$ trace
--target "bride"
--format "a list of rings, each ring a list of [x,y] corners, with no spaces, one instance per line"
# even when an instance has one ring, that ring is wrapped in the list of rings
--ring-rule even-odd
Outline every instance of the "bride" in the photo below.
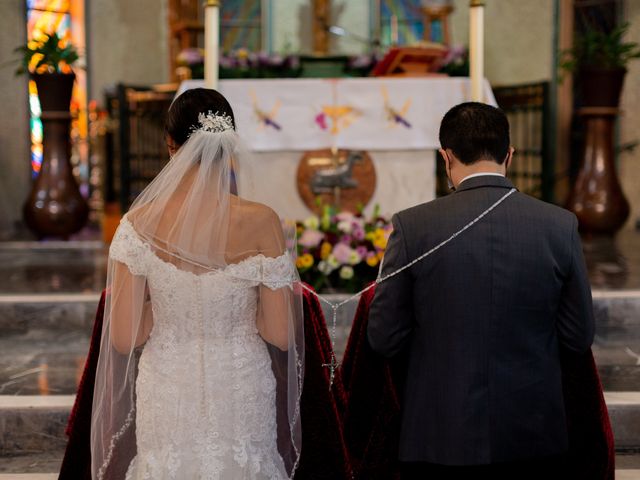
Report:
[[[110,247],[104,322],[93,403],[91,430],[92,478],[159,479],[292,479],[300,457],[301,431],[299,409],[303,369],[303,345],[301,289],[290,251],[295,244],[287,238],[277,215],[267,207],[231,192],[243,187],[245,154],[236,131],[233,112],[227,100],[215,90],[193,89],[176,98],[167,115],[166,135],[171,161],[141,194],[121,222]]]

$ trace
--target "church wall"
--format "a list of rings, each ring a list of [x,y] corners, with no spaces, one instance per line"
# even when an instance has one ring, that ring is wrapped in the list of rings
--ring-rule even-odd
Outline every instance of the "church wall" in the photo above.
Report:
[[[87,3],[87,41],[89,52],[89,88],[90,98],[98,100],[102,105],[104,96],[103,91],[105,87],[119,83],[146,85],[168,82],[170,77],[168,50],[168,0],[93,0]]]
[[[640,59],[629,63],[621,100],[621,108],[623,113],[620,119],[620,144],[631,142],[640,142]],[[640,145],[632,152],[625,152],[620,155],[619,172],[624,192],[631,205],[631,213],[627,227],[633,228],[636,221],[640,219]],[[627,4],[626,18],[631,24],[626,40],[640,43],[640,2],[630,0]]]
[[[533,2],[506,0],[492,0],[485,3],[485,75],[493,85],[508,85],[546,80],[551,80],[552,66],[554,19],[554,0],[537,0]],[[455,10],[451,17],[452,41],[453,45],[468,45],[469,31],[469,0],[454,0]]]
[[[15,222],[20,220],[22,205],[27,196],[30,185],[30,155],[28,113],[27,80],[25,76],[14,77],[14,65],[0,67],[0,103],[2,110],[0,117],[0,240],[12,234]],[[0,18],[0,64],[15,57],[13,50],[26,40],[25,4],[24,0],[3,0]]]

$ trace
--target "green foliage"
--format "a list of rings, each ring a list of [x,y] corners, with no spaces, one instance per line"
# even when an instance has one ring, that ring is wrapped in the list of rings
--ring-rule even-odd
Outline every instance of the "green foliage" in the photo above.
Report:
[[[31,71],[33,73],[43,71],[50,73],[59,73],[63,65],[71,66],[78,60],[79,56],[74,46],[68,43],[63,46],[60,38],[56,33],[49,35],[45,35],[44,39],[34,44],[32,43],[16,48],[15,52],[21,54],[20,66],[16,71],[16,75],[26,74]],[[34,57],[38,60],[35,66],[31,66]]]
[[[594,67],[605,69],[625,68],[630,59],[640,58],[640,46],[635,42],[624,42],[624,37],[630,25],[626,23],[607,33],[596,29],[590,29],[583,33],[575,36],[573,48],[563,51],[560,57],[560,68],[571,72],[583,67]]]

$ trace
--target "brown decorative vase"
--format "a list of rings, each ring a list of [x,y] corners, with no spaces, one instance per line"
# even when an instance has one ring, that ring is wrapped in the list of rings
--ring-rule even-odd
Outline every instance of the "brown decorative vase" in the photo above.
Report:
[[[70,160],[71,147],[70,142],[70,127],[71,115],[69,110],[75,74],[33,74],[36,83],[42,111],[41,118],[43,125],[43,159],[40,172],[34,183],[23,209],[26,224],[39,238],[50,237],[60,237],[67,240],[71,234],[80,230],[86,223],[89,211],[87,203],[80,193],[78,185],[73,175]]]
[[[567,208],[577,215],[581,232],[588,234],[600,234],[613,235],[623,226],[629,215],[629,204],[622,191],[616,171],[613,141],[613,129],[618,109],[605,107],[582,108],[578,114],[584,117],[586,126],[585,145],[582,162],[578,175],[567,202]]]
[[[624,67],[617,68],[605,69],[594,67],[582,67],[579,72],[579,83],[581,91],[582,102],[584,107],[605,107],[618,108],[625,75],[627,71]]]

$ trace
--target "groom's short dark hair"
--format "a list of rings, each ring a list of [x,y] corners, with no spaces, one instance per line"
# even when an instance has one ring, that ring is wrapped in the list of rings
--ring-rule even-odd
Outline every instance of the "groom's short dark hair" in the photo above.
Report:
[[[486,104],[475,102],[465,102],[450,109],[443,118],[440,126],[439,135],[440,144],[443,149],[451,149],[456,157],[463,163],[468,165],[482,159],[490,159],[502,164],[506,158],[510,144],[509,125],[506,115],[499,109]]]

